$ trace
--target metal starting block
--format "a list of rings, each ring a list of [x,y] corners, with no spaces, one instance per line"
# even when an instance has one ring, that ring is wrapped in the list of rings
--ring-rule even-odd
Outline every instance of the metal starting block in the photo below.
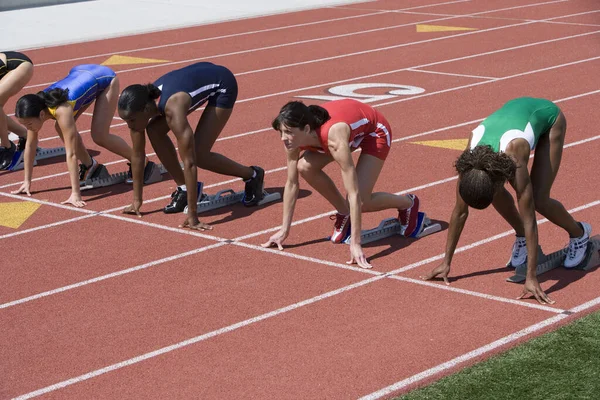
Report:
[[[84,184],[79,187],[81,191],[104,187],[125,183],[128,172],[121,172],[114,174],[109,174],[108,171],[104,165],[102,165],[99,175],[92,179],[86,180]],[[157,164],[158,168],[154,168],[152,175],[143,184],[150,184],[162,180],[162,175],[167,172],[163,165]]]
[[[38,147],[36,151],[36,155],[34,159],[34,166],[36,166],[38,161],[58,156],[62,156],[66,154],[64,147],[48,148],[40,148]],[[8,170],[15,171],[24,169],[23,156],[24,158],[24,152],[21,154],[15,154],[14,165],[8,167]]]
[[[589,239],[585,256],[581,263],[577,266],[569,269],[588,270],[597,266],[600,264],[600,235],[596,235]],[[565,249],[561,249],[548,255],[541,253],[543,257],[540,257],[536,269],[536,276],[562,266],[565,258]],[[515,274],[507,279],[508,282],[518,283],[526,281],[527,265],[526,263],[516,267]],[[537,248],[540,253],[542,248]]]
[[[218,191],[215,195],[203,194],[201,199],[197,204],[197,214],[239,203],[241,202],[244,196],[244,191],[236,192],[230,189]],[[264,198],[256,205],[259,206],[281,199],[281,193],[269,193],[263,190]],[[183,213],[188,214],[188,207],[186,206]]]
[[[361,243],[362,245],[396,235],[404,235],[407,226],[401,225],[397,218],[386,218],[377,227],[369,230],[363,230],[361,233]],[[417,231],[410,236],[411,237],[421,238],[437,232],[441,231],[441,225],[438,223],[432,223],[425,213],[419,211],[418,216],[418,223],[421,227]],[[350,241],[350,234],[343,242],[349,245]]]

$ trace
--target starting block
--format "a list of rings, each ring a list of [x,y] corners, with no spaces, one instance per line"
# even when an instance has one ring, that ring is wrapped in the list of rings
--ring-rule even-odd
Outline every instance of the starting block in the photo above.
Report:
[[[121,172],[114,174],[109,174],[108,171],[104,165],[102,165],[99,175],[92,179],[86,180],[84,184],[79,187],[81,191],[104,187],[124,183],[127,179],[128,172]],[[167,172],[163,165],[157,164],[158,168],[154,168],[151,175],[143,184],[151,184],[162,180],[162,175]]]
[[[59,156],[64,156],[66,153],[64,147],[57,147],[55,148],[37,148],[36,153],[34,160],[34,166],[36,166],[38,161]],[[24,156],[24,152],[18,152],[18,155],[16,152],[10,166],[6,169],[13,171],[21,170],[24,169],[24,165],[23,160]]]
[[[575,269],[587,271],[599,265],[600,265],[600,235],[597,235],[589,239],[585,256],[581,263],[577,266],[569,269]],[[536,269],[536,276],[562,266],[565,258],[565,249],[559,250],[548,255],[544,255],[538,245],[538,250],[542,255],[544,257],[539,257]],[[518,283],[526,281],[527,264],[523,264],[516,267],[515,274],[507,279],[508,282]]]
[[[406,226],[400,224],[399,220],[396,218],[389,218],[383,220],[377,227],[369,230],[363,230],[361,233],[361,243],[362,245],[396,235],[404,235]],[[419,211],[418,216],[418,222],[421,228],[411,235],[409,237],[421,238],[437,232],[441,231],[441,225],[438,223],[432,223],[425,213]],[[350,235],[343,242],[349,245],[350,241]]]
[[[236,192],[230,189],[218,191],[215,195],[203,194],[201,199],[197,204],[197,214],[228,206],[242,202],[244,195],[244,191]],[[281,193],[268,193],[263,191],[264,198],[256,205],[259,206],[281,199]],[[183,213],[188,214],[188,207],[186,206]]]

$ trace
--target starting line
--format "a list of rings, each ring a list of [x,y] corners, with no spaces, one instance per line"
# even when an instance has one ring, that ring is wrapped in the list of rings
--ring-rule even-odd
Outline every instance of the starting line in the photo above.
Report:
[[[600,265],[600,235],[596,235],[589,240],[587,247],[585,256],[581,263],[577,266],[569,269],[574,269],[587,271],[599,265]],[[538,254],[540,254],[538,264],[536,268],[536,276],[547,272],[562,266],[565,258],[565,249],[559,250],[548,255],[544,255],[540,247],[538,245]],[[507,279],[508,282],[518,283],[526,281],[527,265],[526,263],[516,267],[515,274]]]

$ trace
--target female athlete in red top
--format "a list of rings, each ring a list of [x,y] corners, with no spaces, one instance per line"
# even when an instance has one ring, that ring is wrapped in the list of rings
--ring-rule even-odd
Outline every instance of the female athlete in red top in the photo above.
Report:
[[[365,268],[371,268],[364,255],[361,246],[361,212],[372,212],[388,209],[399,209],[399,221],[406,226],[405,236],[410,236],[417,228],[419,199],[413,195],[402,196],[383,192],[372,192],[390,149],[392,132],[389,124],[383,115],[371,107],[356,100],[345,99],[328,102],[320,106],[308,106],[298,101],[292,101],[283,106],[272,125],[275,130],[279,131],[287,153],[287,167],[288,175],[283,197],[283,222],[281,230],[273,235],[263,246],[268,247],[274,244],[282,251],[282,243],[288,236],[295,204],[299,190],[298,173],[316,190],[336,208],[337,214],[331,241],[338,244],[350,236],[351,262]],[[346,200],[322,168],[335,160],[341,168],[344,186],[347,192]],[[362,151],[355,168],[351,153],[359,147]],[[301,157],[300,150],[305,150]]]

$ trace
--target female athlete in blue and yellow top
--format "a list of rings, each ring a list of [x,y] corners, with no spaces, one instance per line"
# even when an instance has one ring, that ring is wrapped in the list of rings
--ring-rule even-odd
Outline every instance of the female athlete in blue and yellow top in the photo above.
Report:
[[[119,81],[114,71],[105,66],[89,64],[77,66],[71,69],[68,75],[37,94],[29,94],[20,98],[16,106],[16,116],[28,129],[28,138],[25,150],[25,178],[21,188],[13,193],[30,193],[32,171],[38,139],[38,133],[46,120],[54,119],[56,130],[65,144],[66,159],[71,181],[72,194],[63,204],[67,203],[80,207],[85,206],[80,193],[80,185],[87,179],[97,176],[104,167],[91,157],[84,146],[76,127],[76,121],[91,104],[95,102],[91,128],[91,136],[95,143],[129,160],[132,153],[131,147],[121,138],[108,132],[115,112],[119,93]],[[78,158],[81,162],[78,174],[77,165]]]
[[[553,303],[542,290],[536,277],[538,235],[535,211],[537,211],[569,234],[570,241],[564,264],[568,268],[576,267],[584,258],[591,229],[590,224],[575,221],[560,202],[550,197],[550,191],[560,165],[566,129],[566,118],[557,105],[548,100],[528,97],[520,97],[507,102],[473,130],[467,148],[458,159],[455,166],[459,175],[457,186],[456,203],[450,220],[444,261],[424,278],[428,280],[440,274],[446,283],[451,261],[461,232],[468,216],[468,206],[482,210],[491,204],[517,232],[510,263],[513,267],[527,263],[527,277],[521,298],[529,292],[541,303]],[[516,191],[518,210],[511,195],[504,186],[507,180]],[[527,167],[532,149],[536,152],[530,174]]]
[[[9,130],[20,137],[19,147],[25,144],[26,129],[11,118],[6,115],[3,108],[9,98],[18,93],[29,81],[33,74],[33,63],[29,57],[22,53],[10,51],[0,52],[0,170],[8,169],[11,165],[12,161],[18,147],[9,140]]]
[[[163,75],[152,84],[143,85],[137,84],[125,88],[119,100],[119,115],[130,127],[134,151],[132,166],[134,186],[134,202],[123,211],[141,216],[139,211],[142,204],[142,180],[145,170],[142,163],[146,132],[157,155],[178,186],[172,197],[172,202],[163,209],[165,213],[180,213],[188,205],[188,215],[182,226],[194,229],[212,229],[199,221],[196,214],[198,197],[202,191],[197,189],[197,166],[220,174],[238,177],[244,179],[246,183],[245,195],[243,202],[247,206],[255,205],[262,199],[264,171],[258,167],[241,165],[223,155],[211,151],[215,142],[231,115],[237,96],[238,88],[235,76],[226,67],[207,62],[199,62]],[[194,131],[190,126],[187,116],[206,102],[207,104]],[[179,164],[176,151],[172,141],[167,134],[171,130],[176,137],[180,156],[184,164],[183,171]]]

